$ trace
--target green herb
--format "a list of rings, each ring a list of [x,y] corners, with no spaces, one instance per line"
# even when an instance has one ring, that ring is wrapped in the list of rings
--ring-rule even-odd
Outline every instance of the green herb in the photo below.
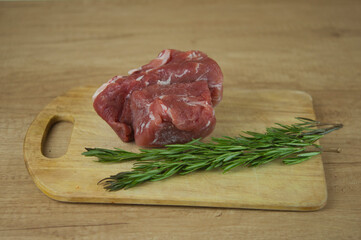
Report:
[[[139,153],[128,152],[117,148],[113,150],[98,148],[87,148],[83,155],[97,157],[99,162],[121,162],[131,160],[136,160],[134,165],[132,171],[118,173],[102,180],[98,183],[104,184],[104,188],[110,191],[114,191],[122,189],[127,189],[148,181],[159,181],[170,177],[177,174],[184,175],[199,170],[209,170],[219,168],[226,172],[236,167],[254,167],[279,159],[285,164],[295,164],[303,162],[322,152],[322,148],[316,142],[324,135],[338,129],[342,128],[342,124],[325,124],[306,118],[296,118],[300,122],[290,125],[277,124],[277,127],[271,127],[266,129],[266,133],[260,133],[247,131],[242,135],[235,137],[212,138],[211,142],[201,142],[199,138],[188,143],[167,145],[163,148],[157,149],[141,149]]]

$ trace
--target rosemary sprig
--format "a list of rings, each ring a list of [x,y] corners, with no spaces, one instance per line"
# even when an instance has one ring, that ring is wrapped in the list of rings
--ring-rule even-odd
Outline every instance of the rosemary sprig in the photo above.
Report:
[[[99,162],[121,162],[131,160],[136,160],[134,165],[132,171],[118,173],[107,178],[102,179],[99,183],[104,184],[104,188],[110,191],[114,191],[122,189],[127,189],[148,181],[159,181],[170,177],[176,174],[184,175],[199,170],[209,170],[219,168],[226,172],[238,166],[249,167],[254,167],[279,159],[285,164],[295,164],[303,162],[321,153],[323,148],[315,142],[325,135],[335,130],[342,128],[342,124],[325,124],[310,119],[298,117],[299,122],[291,125],[276,124],[279,126],[267,128],[265,133],[260,133],[247,131],[242,135],[235,137],[212,138],[211,142],[206,143],[196,139],[185,144],[176,144],[168,145],[160,149],[140,149],[140,153],[136,153],[130,152],[117,148],[113,150],[98,148],[87,148],[83,155],[97,157]]]

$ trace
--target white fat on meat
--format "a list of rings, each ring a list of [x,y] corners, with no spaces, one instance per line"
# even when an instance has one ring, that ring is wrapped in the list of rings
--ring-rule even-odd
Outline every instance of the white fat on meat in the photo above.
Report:
[[[186,73],[190,72],[187,68],[186,71],[185,69],[183,73],[178,75],[179,74],[175,74],[175,77],[183,77]]]
[[[152,67],[154,68],[147,69],[145,72],[147,73],[151,71],[156,68],[160,68],[158,67],[162,66],[169,60],[171,51],[168,49],[163,51],[158,55],[158,57],[150,62],[151,66],[154,64],[156,65]],[[129,76],[135,72],[142,70],[142,65],[141,67],[134,69],[128,71]],[[145,66],[149,66],[150,65],[145,65]]]
[[[167,108],[168,109],[164,104],[160,104],[160,105],[164,112],[167,112]]]
[[[197,63],[196,67],[195,71],[196,69],[196,73],[198,73],[199,68],[200,64],[198,63]]]
[[[133,73],[141,70],[143,68],[141,67],[134,69],[128,71],[128,75],[134,74]]]
[[[205,127],[208,127],[210,125],[211,121],[209,120],[206,125]]]
[[[158,66],[161,66],[165,64],[168,60],[170,57],[170,50],[169,49],[162,51],[158,56],[158,58],[156,58],[161,60],[161,64]]]
[[[149,128],[150,122],[152,121],[148,121],[146,125],[145,124],[145,129]]]
[[[92,98],[93,102],[100,93],[105,90],[105,89],[109,84],[109,82],[102,84],[96,91],[93,95]]]
[[[150,143],[153,144],[154,144],[158,141],[159,137],[159,133],[157,132],[156,132],[154,140]]]
[[[173,116],[170,108],[166,107],[164,104],[160,104],[161,107],[164,112],[172,119],[173,119]]]
[[[143,122],[140,126],[140,133],[142,133],[144,129],[145,123]]]
[[[129,92],[126,97],[125,99],[129,99],[131,95],[132,92]]]
[[[198,106],[208,107],[209,105],[210,104],[206,101],[189,101],[189,99],[185,97],[184,98],[180,99],[188,105],[191,106],[195,106],[200,105]]]
[[[146,122],[148,123],[143,122],[140,126],[140,128],[141,129],[137,128],[137,132],[139,133],[139,129],[141,134],[144,130],[145,130],[149,128],[151,122],[155,120],[155,119],[154,115],[152,111],[150,111],[149,116],[149,121]],[[150,106],[150,104],[147,105]],[[149,112],[149,109],[148,110]]]
[[[140,81],[144,76],[143,74],[141,77],[140,75],[137,79],[136,77],[136,81]]]
[[[194,51],[188,55],[187,58],[189,60],[195,60],[193,59],[200,60],[204,58],[199,54],[199,52]]]
[[[212,121],[208,120],[207,124],[202,127],[201,129],[206,129],[204,128],[210,127],[208,126],[212,123],[210,122]]]
[[[174,119],[170,108],[168,108],[167,113],[167,114],[172,120],[173,122],[173,118]]]
[[[209,71],[208,71],[206,72],[205,72],[198,77],[195,81],[197,81],[208,80],[206,76],[205,78],[206,73],[207,75]]]
[[[187,58],[190,59],[197,58],[198,56],[194,51],[193,52],[189,54]]]
[[[156,120],[155,119],[153,112],[150,112],[149,115],[150,120],[152,121]]]
[[[219,84],[209,84],[209,87],[213,88],[217,88],[219,91],[222,87],[222,83],[217,83]]]
[[[170,85],[171,81],[171,80],[173,73],[171,73],[167,80],[162,81],[160,80],[157,81],[157,84],[160,85]]]
[[[188,105],[193,106],[197,106],[197,105],[206,107],[209,106],[208,102],[206,101],[195,101],[191,102],[184,102]]]
[[[99,94],[106,89],[107,86],[114,83],[118,80],[124,77],[124,76],[119,75],[112,78],[113,79],[107,80],[109,81],[105,83],[100,86],[93,95],[92,98],[93,102]]]

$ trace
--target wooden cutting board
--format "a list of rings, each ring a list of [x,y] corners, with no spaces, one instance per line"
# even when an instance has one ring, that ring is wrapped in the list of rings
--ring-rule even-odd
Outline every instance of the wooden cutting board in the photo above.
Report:
[[[221,207],[287,210],[307,211],[320,209],[326,204],[327,192],[321,155],[316,157],[302,164],[287,166],[278,161],[256,168],[237,168],[225,174],[218,170],[207,172],[198,172],[183,176],[177,176],[163,181],[143,184],[131,189],[114,192],[108,192],[96,183],[101,179],[118,172],[130,170],[133,162],[110,164],[95,163],[95,158],[85,157],[81,155],[85,147],[100,147],[109,148],[118,147],[126,150],[137,151],[137,147],[132,143],[123,143],[106,123],[93,111],[91,95],[95,92],[96,87],[79,87],[71,90],[64,95],[56,98],[41,111],[29,128],[24,141],[24,155],[26,166],[36,185],[48,196],[59,201],[72,202],[146,204]],[[225,136],[234,136],[246,130],[255,131],[264,131],[266,127],[271,126],[276,122],[286,124],[295,123],[295,117],[300,116],[315,119],[311,96],[303,92],[283,90],[246,90],[234,88],[225,88],[223,101],[216,107],[217,124],[212,136],[218,137]],[[58,158],[47,158],[42,153],[42,148],[48,131],[52,125],[59,121],[70,121],[74,124],[69,145],[66,154]]]

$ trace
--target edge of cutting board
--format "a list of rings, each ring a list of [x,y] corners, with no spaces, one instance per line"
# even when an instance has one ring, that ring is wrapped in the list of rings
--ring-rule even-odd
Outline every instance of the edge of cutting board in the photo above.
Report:
[[[61,120],[71,121],[76,126],[73,118],[69,115],[60,113],[55,117],[50,118],[46,113],[46,111],[52,104],[68,94],[94,88],[94,86],[85,86],[71,89],[65,94],[54,99],[39,113],[30,126],[24,139],[24,148],[23,148],[25,164],[29,173],[37,187],[50,198],[64,202],[77,202],[100,203],[120,203],[135,204],[158,205],[188,206],[211,207],[236,208],[261,209],[274,210],[312,211],[319,210],[327,204],[327,189],[323,170],[323,166],[321,166],[325,187],[317,202],[308,206],[295,206],[289,205],[286,207],[281,204],[272,206],[259,204],[255,206],[251,204],[243,204],[231,203],[227,204],[217,201],[213,202],[209,201],[181,200],[167,200],[165,201],[153,198],[145,199],[140,199],[134,198],[130,199],[124,198],[120,199],[117,196],[104,198],[100,198],[94,197],[90,199],[74,194],[70,197],[56,191],[55,189],[51,188],[35,173],[37,170],[31,159],[34,155],[29,154],[29,144],[34,142],[34,135],[31,133],[38,131],[37,126],[40,121],[45,127],[45,132],[39,135],[39,131],[37,134],[37,139],[35,141],[41,142],[40,147],[36,151],[41,152],[41,148],[45,137],[51,125],[51,121],[55,122]],[[286,92],[304,95],[312,104],[312,97],[306,92],[294,90],[261,90],[248,90],[257,92],[268,91],[274,91],[279,93]],[[48,159],[37,152],[34,157],[39,157],[40,161],[48,161]],[[61,161],[62,158],[68,154],[66,154],[59,158],[52,159],[52,161]],[[110,193],[104,192],[105,195]],[[36,164],[40,164],[38,160]],[[314,112],[312,112],[314,118]],[[41,139],[38,138],[41,135]]]

